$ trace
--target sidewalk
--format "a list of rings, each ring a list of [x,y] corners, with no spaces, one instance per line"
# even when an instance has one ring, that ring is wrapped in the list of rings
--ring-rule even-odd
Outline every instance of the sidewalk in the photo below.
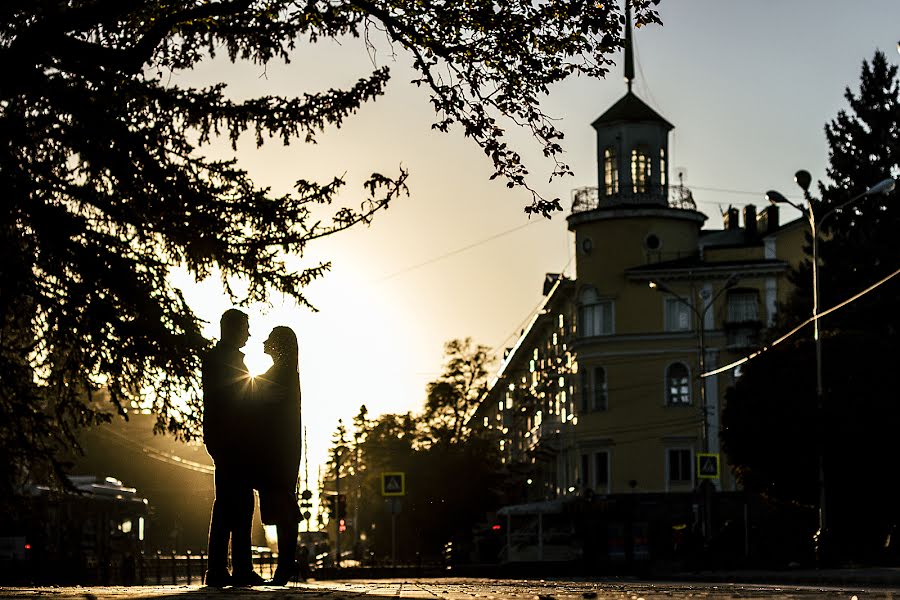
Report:
[[[671,574],[649,578],[654,581],[665,581],[719,583],[773,584],[807,586],[846,586],[850,587],[871,586],[900,589],[900,567],[861,567],[859,568],[776,570],[739,570],[705,571]]]
[[[663,599],[684,599],[702,597],[712,600],[743,598],[842,600],[853,597],[889,599],[900,593],[900,568],[860,568],[856,569],[774,571],[728,571],[688,573],[650,579],[626,577],[591,578],[524,578],[520,579],[443,577],[437,578],[407,578],[313,581],[288,587],[213,588],[190,585],[34,587],[0,587],[0,600],[32,600],[50,598],[57,600],[225,600],[231,598],[247,600],[448,600],[598,600],[630,598]]]

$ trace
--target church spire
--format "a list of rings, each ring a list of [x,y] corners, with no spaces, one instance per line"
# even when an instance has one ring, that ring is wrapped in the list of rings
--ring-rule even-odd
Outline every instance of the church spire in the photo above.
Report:
[[[631,17],[630,0],[624,0],[626,21],[625,27],[624,54],[624,75],[627,85],[628,92],[630,93],[632,89],[632,84],[635,77],[634,68]]]

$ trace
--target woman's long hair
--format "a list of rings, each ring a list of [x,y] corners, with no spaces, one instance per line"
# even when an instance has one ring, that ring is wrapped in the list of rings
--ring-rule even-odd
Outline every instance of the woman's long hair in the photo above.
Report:
[[[298,344],[296,335],[291,328],[284,326],[276,326],[270,334],[270,339],[272,343],[272,357],[275,366],[292,368],[295,372],[298,368]]]

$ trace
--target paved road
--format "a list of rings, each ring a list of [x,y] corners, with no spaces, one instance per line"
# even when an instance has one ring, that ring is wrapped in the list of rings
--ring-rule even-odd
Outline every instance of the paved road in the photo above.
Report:
[[[263,587],[219,590],[194,586],[92,587],[0,588],[0,598],[17,600],[43,598],[64,600],[226,600],[233,597],[248,600],[416,600],[622,600],[693,599],[720,600],[761,598],[777,600],[797,599],[854,600],[885,599],[900,600],[900,589],[859,589],[824,587],[794,587],[736,584],[703,584],[535,580],[439,579],[311,582],[284,588]]]

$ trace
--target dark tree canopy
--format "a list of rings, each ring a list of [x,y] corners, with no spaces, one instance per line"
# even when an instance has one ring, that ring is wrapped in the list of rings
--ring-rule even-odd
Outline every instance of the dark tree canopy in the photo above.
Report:
[[[487,346],[473,344],[471,338],[450,340],[444,347],[445,361],[443,372],[438,379],[427,384],[425,408],[423,416],[426,437],[434,444],[452,444],[465,440],[470,432],[468,424],[488,387],[488,369],[493,361]]]
[[[861,557],[884,543],[892,525],[900,523],[895,501],[897,485],[879,474],[879,469],[900,459],[894,439],[898,417],[896,364],[900,330],[896,309],[900,302],[900,278],[894,278],[870,293],[821,320],[824,400],[824,435],[819,435],[812,326],[748,364],[744,374],[728,393],[723,418],[723,444],[743,485],[778,501],[803,504],[813,509],[817,504],[817,458],[820,446],[824,449],[830,525],[842,536],[842,545],[849,554]],[[900,175],[900,80],[883,53],[877,51],[871,62],[863,62],[859,93],[845,90],[850,110],[842,110],[825,128],[829,146],[828,183],[819,183],[820,198],[813,198],[816,220],[823,220],[819,245],[821,305],[824,310],[890,275],[900,267],[900,194],[896,191],[886,195],[868,196],[827,216],[830,211],[881,180]],[[796,291],[779,312],[782,333],[810,317],[812,304],[810,259],[791,275]]]
[[[422,413],[386,414],[370,420],[366,407],[362,406],[353,421],[353,432],[349,435],[340,423],[334,439],[332,457],[341,455],[342,490],[349,490],[348,509],[359,515],[358,525],[366,534],[368,547],[381,557],[389,556],[391,545],[389,519],[381,493],[381,472],[406,472],[407,491],[403,500],[403,527],[400,537],[405,559],[410,560],[416,552],[426,559],[439,560],[445,544],[452,539],[468,538],[473,527],[501,505],[508,475],[502,463],[496,430],[470,426],[469,421],[485,391],[490,357],[487,348],[466,338],[451,340],[445,344],[445,362],[443,373],[426,387],[426,397]],[[331,488],[337,471],[335,461],[330,459],[325,487]]]
[[[200,322],[168,279],[171,268],[182,266],[198,279],[216,273],[236,302],[265,301],[274,290],[306,304],[301,288],[330,268],[327,262],[293,270],[284,263],[285,254],[303,255],[307,243],[365,221],[406,191],[406,173],[369,175],[357,208],[335,208],[323,219],[319,213],[334,200],[345,181],[317,173],[298,173],[294,191],[281,195],[257,186],[234,160],[211,160],[201,150],[213,137],[226,136],[235,146],[246,131],[260,144],[269,138],[308,143],[383,93],[389,78],[389,68],[379,67],[347,89],[308,93],[298,97],[269,96],[232,101],[223,83],[199,90],[170,83],[168,74],[189,69],[223,50],[232,61],[295,61],[299,42],[380,35],[411,55],[419,77],[413,82],[430,90],[439,131],[460,130],[475,141],[509,185],[529,188],[519,155],[505,144],[503,127],[509,123],[529,129],[561,175],[569,170],[559,159],[561,134],[538,104],[551,85],[572,74],[603,77],[621,43],[622,10],[613,3],[515,0],[174,0],[10,0],[0,5],[0,61],[7,70],[0,84],[0,180],[4,195],[0,242],[4,258],[0,279],[0,376],[0,418],[5,422],[0,451],[12,459],[4,480],[43,478],[59,448],[74,444],[77,427],[106,419],[142,394],[160,417],[158,428],[187,436],[196,431],[198,356],[208,343],[200,334]],[[659,22],[650,0],[630,0],[638,25]],[[527,211],[547,215],[561,206],[533,192]],[[247,295],[237,298],[228,284],[239,279],[247,283]],[[103,402],[89,400],[104,388]]]
[[[428,426],[424,419],[408,413],[403,415],[386,414],[370,420],[363,414],[354,421],[354,430],[341,442],[336,438],[334,445],[341,457],[341,491],[347,495],[348,516],[357,516],[345,539],[354,539],[353,525],[366,534],[364,545],[381,560],[391,555],[390,514],[381,493],[381,472],[404,472],[406,479],[406,494],[402,499],[402,512],[398,534],[401,560],[414,560],[417,554],[426,560],[440,560],[445,544],[451,540],[468,537],[473,527],[485,519],[486,514],[500,506],[505,479],[500,457],[498,440],[488,434],[471,435],[451,443],[435,443],[428,433]],[[331,459],[326,475],[324,493],[334,491],[335,461]],[[352,544],[348,542],[342,545],[347,549]],[[333,531],[333,521],[327,529]]]

